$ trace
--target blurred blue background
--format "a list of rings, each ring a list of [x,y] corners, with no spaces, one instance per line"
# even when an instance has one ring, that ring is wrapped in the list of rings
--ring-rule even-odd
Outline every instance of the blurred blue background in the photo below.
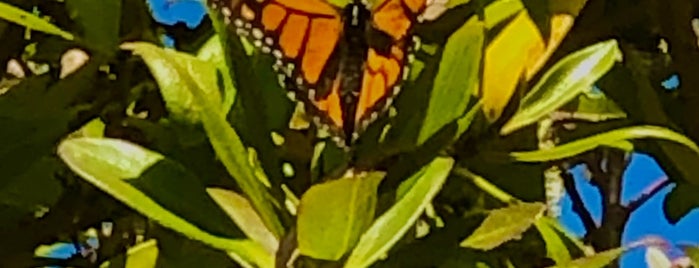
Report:
[[[631,215],[623,235],[622,243],[627,244],[641,239],[649,235],[656,235],[662,237],[674,245],[679,244],[699,244],[699,210],[694,210],[675,225],[669,224],[665,218],[662,211],[663,199],[675,185],[671,185],[660,192]],[[643,154],[634,154],[631,158],[630,165],[625,175],[622,196],[622,202],[626,203],[639,197],[645,189],[665,176],[663,172],[652,158]],[[205,13],[205,9],[199,1],[193,0],[149,0],[155,19],[161,23],[173,24],[179,21],[184,22],[190,27],[194,27],[199,24]],[[586,206],[591,212],[596,221],[599,222],[601,217],[601,200],[596,189],[585,180],[583,167],[576,167],[573,172],[578,190],[580,191]],[[561,219],[564,225],[573,233],[581,237],[584,235],[584,228],[579,218],[571,209],[571,200],[567,195],[562,202],[563,208]],[[636,249],[622,256],[622,268],[639,268],[648,267],[645,261],[645,249]],[[679,79],[676,75],[663,82],[663,86],[669,90],[676,88],[679,84]],[[675,247],[669,252],[671,257],[681,256],[681,251]]]

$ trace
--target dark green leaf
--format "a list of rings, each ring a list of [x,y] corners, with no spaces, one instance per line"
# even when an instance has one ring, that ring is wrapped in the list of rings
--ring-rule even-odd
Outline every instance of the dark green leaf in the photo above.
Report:
[[[79,24],[81,32],[82,42],[87,45],[101,50],[108,53],[112,53],[112,51],[116,51],[119,40],[119,28],[121,16],[122,4],[122,0],[101,0],[97,2],[89,0],[66,0],[66,5],[73,20]]]

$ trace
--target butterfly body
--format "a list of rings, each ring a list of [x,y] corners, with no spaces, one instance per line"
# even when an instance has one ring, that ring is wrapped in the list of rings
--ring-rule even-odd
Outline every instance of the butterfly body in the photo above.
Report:
[[[336,7],[323,0],[209,0],[209,5],[222,12],[225,20],[237,34],[244,36],[263,52],[272,54],[277,60],[274,67],[279,73],[279,82],[299,101],[304,104],[305,111],[311,115],[318,126],[329,131],[339,143],[350,146],[367,126],[389,107],[393,97],[399,90],[407,70],[407,54],[411,43],[410,32],[417,16],[424,8],[426,0],[381,0],[372,7],[359,0],[355,0],[343,7]]]

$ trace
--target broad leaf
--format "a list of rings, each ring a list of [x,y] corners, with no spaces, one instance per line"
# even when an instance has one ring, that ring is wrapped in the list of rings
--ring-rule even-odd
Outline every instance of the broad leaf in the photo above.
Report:
[[[467,238],[461,242],[460,246],[484,250],[490,250],[508,241],[515,239],[520,239],[522,234],[532,226],[543,214],[546,208],[545,204],[539,203],[519,203],[508,207],[491,211],[483,223]]]
[[[31,29],[43,32],[50,34],[56,35],[68,40],[73,40],[73,35],[67,32],[62,30],[56,26],[41,18],[33,14],[5,3],[0,2],[0,18],[4,19]]]
[[[181,233],[192,239],[198,240],[213,247],[226,251],[235,256],[237,260],[246,263],[252,263],[264,267],[273,267],[273,257],[254,241],[246,240],[221,238],[203,231],[198,227],[169,211],[129,183],[125,179],[140,177],[148,169],[163,159],[163,156],[127,142],[119,140],[82,138],[63,141],[59,146],[58,153],[70,168],[84,179],[130,207],[166,227]]]
[[[252,207],[248,200],[242,196],[232,191],[223,189],[214,188],[210,188],[206,190],[211,196],[241,229],[249,238],[263,246],[269,254],[274,254],[277,250],[279,242],[276,238],[265,226],[263,221]]]
[[[482,49],[484,38],[484,30],[483,23],[477,20],[475,16],[450,36],[445,46],[430,98],[425,119],[418,138],[418,145],[423,143],[442,127],[460,117],[464,114],[469,103],[472,92],[478,89]]]
[[[212,88],[212,74],[206,75],[192,69],[197,66],[205,68],[206,64],[196,59],[189,58],[183,54],[175,54],[149,44],[141,43],[134,43],[123,46],[128,49],[137,50],[144,59],[152,71],[156,73],[163,71],[179,78],[184,83],[180,85],[189,90],[194,104],[201,109],[199,115],[212,145],[217,155],[230,174],[248,197],[267,227],[274,233],[276,238],[280,238],[284,232],[281,224],[275,213],[272,202],[275,200],[269,195],[262,182],[268,179],[257,177],[265,174],[255,173],[248,161],[248,152],[236,132],[227,122],[221,108],[220,99],[215,87]],[[185,97],[185,93],[177,93]],[[196,71],[199,75],[192,76]],[[170,60],[169,57],[176,57]]]
[[[102,0],[98,2],[87,0],[66,0],[66,6],[72,19],[81,26],[81,41],[87,45],[94,48],[110,54],[116,51],[119,40],[119,30],[122,7],[122,1],[118,0]]]
[[[489,121],[495,121],[500,115],[514,93],[518,84],[522,79],[527,66],[533,64],[537,60],[535,56],[544,51],[544,41],[536,26],[527,13],[522,10],[490,43],[485,51],[482,88],[479,95],[483,104],[483,109]]]
[[[368,228],[372,221],[377,200],[376,192],[379,184],[384,177],[383,173],[351,174],[340,179],[314,185],[302,196],[298,207],[297,232],[298,247],[301,254],[318,259],[337,260],[355,245],[361,234]]]
[[[417,219],[441,188],[445,181],[454,163],[453,159],[447,158],[437,158],[418,172],[411,176],[418,178],[411,188],[392,207],[379,217],[363,235],[345,263],[345,267],[367,267],[376,261],[390,249],[408,230],[413,225]]]
[[[169,113],[169,117],[175,120],[192,124],[197,124],[201,121],[199,112],[203,109],[195,100],[188,86],[197,86],[211,102],[218,104],[221,98],[218,91],[216,71],[216,66],[187,54],[168,49],[163,49],[147,43],[128,43],[121,46],[122,48],[130,50],[144,58],[157,82]],[[192,85],[188,84],[187,76],[191,78],[196,84]],[[222,107],[217,104],[216,108]]]
[[[514,131],[537,121],[559,108],[580,94],[611,69],[614,63],[621,59],[621,53],[615,40],[610,40],[590,46],[572,54],[559,61],[550,69],[521,101],[519,109],[501,129],[499,133],[506,135]]]

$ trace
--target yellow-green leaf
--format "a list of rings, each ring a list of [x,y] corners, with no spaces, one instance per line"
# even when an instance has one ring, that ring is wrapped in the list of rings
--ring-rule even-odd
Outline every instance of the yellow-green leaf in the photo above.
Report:
[[[616,61],[621,60],[621,53],[615,40],[610,40],[590,46],[572,54],[559,61],[547,72],[543,76],[527,95],[523,98],[517,111],[505,124],[500,131],[501,135],[506,135],[516,130],[536,122],[562,106],[590,87],[611,68]]]
[[[460,246],[484,250],[490,250],[508,241],[521,238],[521,235],[533,225],[537,219],[541,217],[546,208],[545,204],[539,203],[518,203],[511,206],[491,211],[488,216],[480,226],[467,238],[461,242]]]
[[[414,224],[417,219],[441,188],[452,168],[454,160],[450,158],[437,158],[428,165],[412,176],[418,178],[409,190],[394,205],[378,218],[362,236],[347,260],[344,267],[368,267],[386,253],[408,230]]]
[[[68,40],[73,40],[73,36],[72,34],[62,30],[56,26],[41,18],[33,14],[18,8],[5,3],[0,2],[0,18],[4,19],[17,24],[24,26],[28,28],[50,34],[56,35]]]
[[[687,137],[683,135],[666,128],[655,126],[635,126],[614,130],[553,147],[549,149],[526,152],[513,152],[509,154],[515,161],[532,162],[543,162],[562,159],[574,156],[593,149],[600,146],[607,146],[619,148],[632,149],[627,147],[626,142],[633,139],[649,139],[647,138],[666,140],[678,143],[692,150],[694,153],[699,154],[699,147],[691,140]]]
[[[366,230],[373,220],[375,206],[377,201],[376,191],[385,174],[377,172],[365,174],[349,174],[342,178],[312,186],[301,198],[298,210],[297,231],[298,248],[301,254],[319,259],[332,260],[337,260],[355,245],[361,234]]]

